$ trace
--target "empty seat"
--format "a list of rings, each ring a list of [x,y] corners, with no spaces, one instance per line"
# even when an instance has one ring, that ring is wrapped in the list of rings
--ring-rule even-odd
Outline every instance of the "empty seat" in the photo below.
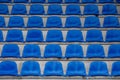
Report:
[[[13,0],[0,0],[0,3],[9,3]]]
[[[5,14],[3,15],[8,14],[9,14],[8,6],[5,4],[0,4],[0,14]]]
[[[120,27],[119,23],[119,19],[117,17],[113,16],[108,16],[104,18],[104,20],[103,27],[110,28],[115,28]]]
[[[14,0],[15,3],[26,3],[30,0]]]
[[[40,58],[41,56],[41,54],[39,46],[34,44],[26,44],[24,47],[22,57],[25,58]]]
[[[1,55],[1,57],[5,58],[6,57],[19,58],[20,57],[20,53],[19,48],[17,44],[5,44],[3,47]]]
[[[111,76],[120,76],[120,61],[116,61],[118,62],[114,62],[112,65]]]
[[[21,75],[24,76],[40,76],[41,75],[39,63],[35,61],[27,61],[22,64]]]
[[[23,35],[21,30],[8,30],[6,38],[7,43],[8,42],[23,42]]]
[[[89,72],[89,76],[108,76],[109,75],[107,65],[105,62],[97,61],[95,61],[90,64]]]
[[[70,30],[67,32],[66,41],[69,42],[82,42],[83,40],[83,36],[81,31],[79,30]],[[74,33],[74,34],[73,35],[73,33]]]
[[[79,17],[73,16],[68,17],[66,18],[65,27],[70,28],[80,28],[81,26],[81,21]]]
[[[11,14],[16,15],[23,15],[27,14],[26,6],[23,4],[16,4],[14,5],[13,5],[12,9]]]
[[[62,0],[48,0],[48,3],[62,3]]]
[[[31,0],[32,3],[44,3],[46,1],[44,0]]]
[[[79,0],[65,0],[65,3],[79,3]]]
[[[63,36],[61,31],[59,30],[48,30],[46,38],[47,43],[48,42],[62,42],[63,40]]]
[[[66,8],[65,14],[68,15],[80,15],[81,14],[80,7],[79,5],[67,5]]]
[[[0,42],[3,42],[3,34],[1,29],[0,32]]]
[[[62,52],[61,47],[57,44],[50,44],[45,47],[44,56],[46,58],[61,58],[62,56]]]
[[[89,30],[87,31],[86,40],[88,42],[102,42],[103,40],[103,38],[101,30]]]
[[[85,4],[84,10],[84,14],[87,15],[98,15],[99,13],[98,6],[93,4],[87,4],[86,6]]]
[[[69,45],[68,45],[66,49],[65,56],[67,58],[82,58],[83,56],[83,51],[82,46],[81,46],[77,44],[71,44]]]
[[[24,22],[23,17],[19,16],[12,16],[9,18],[8,27],[11,28],[23,28],[24,26]]]
[[[58,28],[62,27],[62,21],[60,17],[54,16],[50,16],[52,17],[48,17],[46,24],[46,27],[51,28]]]
[[[43,19],[41,17],[37,16],[31,16],[33,17],[29,17],[27,25],[28,28],[39,28],[43,27]]]
[[[106,34],[106,42],[120,42],[120,30],[108,30]]]
[[[114,44],[110,45],[110,46],[108,50],[108,57],[111,58],[120,58],[120,44]]]
[[[113,0],[99,0],[100,3],[113,3],[115,1]]]
[[[120,0],[116,0],[116,2],[120,3]]]
[[[5,22],[5,18],[2,16],[0,16],[0,28],[2,28],[6,26]]]
[[[87,51],[86,57],[89,58],[104,58],[105,56],[104,49],[102,45],[96,44],[92,44],[88,46]]]
[[[26,42],[42,42],[43,40],[43,36],[42,31],[38,30],[28,30],[26,40]]]
[[[13,61],[2,61],[0,64],[0,76],[18,76],[17,64]]]
[[[63,70],[61,62],[55,61],[50,61],[45,64],[44,72],[44,76],[63,76]],[[52,65],[52,66],[51,67],[51,65]]]
[[[30,6],[30,9],[29,14],[32,15],[43,15],[45,13],[43,5],[35,4],[34,4]]]
[[[49,5],[48,8],[48,12],[46,12],[50,15],[61,15],[63,13],[61,5],[55,4],[51,4],[53,5]]]
[[[67,68],[66,75],[69,76],[86,76],[86,72],[85,67],[83,62],[76,61],[72,61],[68,63]]]
[[[96,3],[96,0],[82,0],[82,3]]]
[[[105,15],[113,15],[118,14],[118,13],[116,5],[112,4],[105,4],[104,6],[103,4],[102,14]]]

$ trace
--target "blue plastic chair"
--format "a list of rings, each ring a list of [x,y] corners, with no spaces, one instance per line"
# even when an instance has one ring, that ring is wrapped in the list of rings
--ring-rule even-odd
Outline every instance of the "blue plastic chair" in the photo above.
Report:
[[[63,42],[63,36],[61,31],[59,30],[48,30],[46,38],[46,42]]]
[[[63,14],[62,7],[61,5],[57,4],[51,4],[53,5],[49,5],[48,8],[47,14],[52,15],[59,15]]]
[[[33,17],[29,17],[27,25],[28,28],[42,28],[43,26],[43,19],[41,17],[37,16],[31,16]]]
[[[65,3],[79,3],[79,0],[65,0]]]
[[[0,28],[2,28],[6,26],[5,22],[5,18],[2,16],[0,16]]]
[[[106,42],[120,42],[120,30],[108,30],[106,34]]]
[[[0,76],[18,76],[17,64],[13,61],[2,61],[0,64]]]
[[[41,74],[39,63],[35,61],[27,61],[23,63],[22,66],[21,72],[21,76],[40,76]]]
[[[120,3],[120,0],[116,0],[117,3]]]
[[[80,28],[81,26],[81,21],[79,17],[73,16],[68,17],[66,18],[65,27],[68,28]]]
[[[19,58],[20,57],[20,53],[19,48],[17,44],[5,44],[3,47],[1,55],[1,57],[5,58],[8,57],[6,58],[10,57],[15,58]]]
[[[114,62],[112,65],[111,76],[120,76],[120,61],[116,61],[118,62]]]
[[[32,44],[28,44],[24,46],[22,57],[25,58],[40,58],[41,56],[41,51],[38,45]]]
[[[105,56],[104,49],[102,45],[96,44],[92,44],[88,46],[87,51],[86,57],[89,58],[104,58]]]
[[[8,6],[5,4],[0,4],[0,14],[5,14],[3,15],[9,14]]]
[[[9,3],[13,0],[0,0],[0,3]]]
[[[91,76],[108,76],[109,75],[107,65],[105,62],[97,61],[95,61],[90,64],[89,73],[88,75]]]
[[[46,1],[44,0],[31,0],[31,3],[44,3]]]
[[[98,28],[102,25],[100,25],[100,21],[98,17],[94,16],[90,16],[85,18],[84,27],[87,28]]]
[[[0,32],[0,42],[3,42],[3,33],[1,29]]]
[[[81,14],[80,7],[79,5],[67,5],[66,8],[65,14],[68,15],[80,15]]]
[[[113,44],[111,45],[110,46],[108,52],[108,57],[111,58],[120,58],[120,44]]]
[[[82,3],[96,3],[96,0],[82,0]]]
[[[44,56],[46,58],[62,58],[62,51],[60,46],[56,44],[50,44],[45,47]]]
[[[83,42],[83,36],[81,31],[79,30],[70,30],[67,32],[66,41],[69,42]],[[74,33],[74,34],[73,35],[73,33]]]
[[[116,5],[112,4],[105,4],[104,6],[103,4],[102,14],[105,15],[114,15],[118,14],[117,8]]]
[[[113,3],[115,1],[113,0],[99,0],[100,3]]]
[[[108,28],[115,28],[120,27],[119,21],[118,17],[112,16],[108,16],[104,18],[104,20],[103,27]]]
[[[23,42],[23,35],[21,30],[8,30],[6,38],[6,42]]]
[[[14,0],[14,3],[26,3],[30,0]]]
[[[87,4],[86,6],[85,4],[84,10],[84,14],[87,15],[98,15],[99,14],[99,10],[97,5],[91,4]]]
[[[25,26],[24,22],[23,17],[19,16],[12,16],[9,18],[8,27],[11,28],[23,28]]]
[[[66,49],[65,56],[67,58],[82,58],[83,56],[83,51],[82,46],[81,46],[77,44],[71,44],[69,45],[68,45]]]
[[[45,64],[44,72],[44,76],[63,76],[63,70],[61,62],[55,61],[50,61]],[[51,67],[51,65],[52,65],[52,66]]]
[[[86,38],[86,42],[103,42],[103,38],[101,30],[97,30],[93,29],[95,30],[88,30],[87,33]]]
[[[23,15],[27,14],[26,6],[23,4],[16,4],[14,5],[13,5],[12,9],[11,14],[16,15]]]
[[[30,9],[29,14],[32,15],[43,15],[45,13],[43,5],[35,4],[34,4],[30,6]]]
[[[72,61],[68,63],[67,67],[66,76],[86,76],[86,72],[85,67],[83,62],[76,61]]]
[[[48,3],[62,3],[62,0],[48,0]]]
[[[26,42],[42,42],[43,40],[43,36],[42,31],[38,30],[28,30],[26,38]]]
[[[50,16],[52,17],[48,17],[46,24],[46,27],[49,28],[61,28],[62,26],[62,21],[60,17],[54,16]]]

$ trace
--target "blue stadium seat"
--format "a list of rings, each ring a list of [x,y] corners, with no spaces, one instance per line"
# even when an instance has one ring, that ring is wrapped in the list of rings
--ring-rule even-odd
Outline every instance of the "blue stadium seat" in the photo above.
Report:
[[[0,64],[0,76],[18,76],[17,64],[13,61],[2,61]]]
[[[63,36],[61,31],[59,30],[48,30],[46,40],[48,42],[63,42]]]
[[[19,58],[20,57],[20,53],[19,48],[17,44],[5,44],[3,47],[1,55],[1,57],[5,58],[8,57],[6,58],[10,57],[15,58]]]
[[[44,3],[46,1],[44,0],[31,0],[32,3]]]
[[[104,20],[103,27],[108,28],[115,28],[120,27],[119,21],[118,17],[112,16],[108,16],[104,18]]]
[[[86,6],[85,4],[84,10],[84,14],[87,15],[98,15],[99,14],[99,10],[97,5],[93,4],[87,4]]]
[[[102,25],[100,25],[100,21],[98,17],[94,16],[90,16],[85,18],[84,27],[87,28],[98,28]]]
[[[38,30],[34,30],[36,29],[32,30],[28,30],[26,40],[26,42],[42,42],[43,40],[43,36],[42,31]]]
[[[32,15],[43,15],[45,13],[43,5],[38,4],[34,4],[30,6],[30,9],[29,14]]]
[[[57,4],[51,4],[53,5],[49,5],[48,8],[47,14],[52,15],[61,15],[63,13],[61,5]]]
[[[13,0],[0,0],[0,3],[9,3]]]
[[[8,14],[9,14],[8,6],[5,4],[0,4],[0,14],[5,14],[3,15]]]
[[[65,14],[68,15],[80,15],[81,14],[80,7],[79,5],[67,5],[66,8]]]
[[[45,47],[44,56],[46,58],[62,58],[62,52],[61,47],[57,44],[50,44]]]
[[[21,30],[8,30],[6,38],[7,43],[8,42],[23,42],[23,35]]]
[[[65,0],[65,3],[79,3],[79,0]]]
[[[102,42],[103,40],[103,38],[101,30],[97,30],[93,29],[94,30],[89,30],[87,31],[86,40],[88,42]]]
[[[111,45],[110,46],[108,52],[108,57],[111,58],[120,58],[120,44],[113,44]]]
[[[2,28],[6,26],[5,22],[5,18],[2,16],[0,16],[0,28]]]
[[[97,61],[95,61],[90,64],[89,72],[89,76],[108,76],[109,75],[107,65],[105,62]]]
[[[120,76],[120,61],[116,61],[118,62],[114,62],[112,65],[111,76]]]
[[[96,3],[98,1],[94,0],[82,0],[82,3]]]
[[[27,14],[26,6],[23,4],[16,4],[14,5],[13,5],[12,9],[11,14],[16,15],[23,15]]]
[[[82,42],[83,40],[83,36],[81,31],[79,30],[70,30],[67,32],[66,41],[69,42]],[[74,34],[73,35],[73,33],[74,33]]]
[[[22,57],[25,58],[40,58],[41,56],[41,52],[39,51],[41,51],[38,45],[32,44],[26,44],[24,47]]]
[[[81,26],[81,21],[79,17],[73,16],[68,17],[66,18],[65,27],[68,28],[80,28]]]
[[[87,51],[86,57],[89,58],[104,58],[105,56],[104,49],[102,45],[96,44],[92,44],[88,46]]]
[[[43,19],[41,17],[37,16],[31,16],[33,17],[29,17],[27,25],[28,28],[39,28],[43,27]]]
[[[99,0],[100,3],[113,3],[115,1],[113,0]]]
[[[66,76],[86,76],[86,72],[85,67],[83,62],[76,61],[72,61],[68,63],[67,67]]]
[[[106,34],[106,42],[120,42],[120,30],[108,30]]]
[[[44,72],[44,76],[63,76],[63,70],[61,62],[55,61],[50,61],[45,64]],[[52,65],[52,66],[51,67],[51,65]]]
[[[30,0],[14,0],[14,3],[26,3]]]
[[[11,28],[23,28],[25,26],[24,22],[23,17],[19,16],[12,16],[9,18],[8,27]]]
[[[103,4],[102,14],[105,15],[114,15],[118,14],[117,8],[116,5],[112,4],[105,4],[104,6]]]
[[[52,17],[48,17],[46,25],[47,28],[58,28],[62,27],[62,21],[60,17],[54,16],[50,16]]]
[[[48,0],[48,3],[62,3],[62,0]]]
[[[40,76],[41,74],[39,63],[35,61],[27,61],[23,63],[22,66],[21,72],[21,76]]]
[[[3,42],[3,34],[1,29],[0,32],[0,42]]]
[[[116,2],[120,3],[120,0],[116,0]]]
[[[67,58],[82,58],[83,56],[83,51],[82,46],[81,46],[77,44],[71,44],[69,45],[68,45],[66,49],[65,56]]]

